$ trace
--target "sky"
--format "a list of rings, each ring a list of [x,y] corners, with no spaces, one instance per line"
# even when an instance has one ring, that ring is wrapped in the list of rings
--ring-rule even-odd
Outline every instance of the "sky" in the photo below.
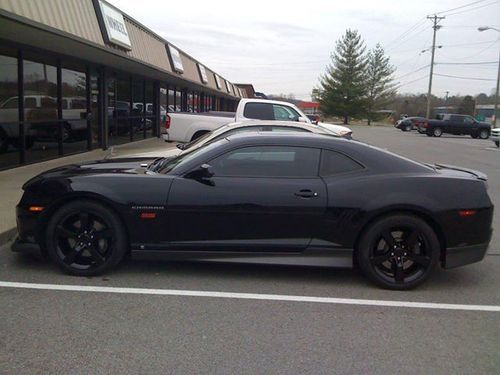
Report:
[[[359,30],[368,50],[380,42],[396,69],[395,78],[401,93],[427,93],[431,54],[429,48],[432,44],[432,23],[426,16],[436,14],[447,17],[442,20],[436,38],[436,52],[432,93],[439,97],[468,94],[493,93],[496,83],[500,46],[500,32],[493,30],[480,32],[476,29],[481,26],[495,27],[500,30],[500,0],[401,0],[397,1],[381,0],[330,0],[287,1],[267,0],[238,1],[232,0],[195,0],[181,1],[159,0],[108,0],[114,5],[230,81],[237,83],[253,83],[255,90],[269,94],[294,94],[296,98],[308,100],[312,89],[318,85],[318,79],[325,71],[336,42],[348,28]]]

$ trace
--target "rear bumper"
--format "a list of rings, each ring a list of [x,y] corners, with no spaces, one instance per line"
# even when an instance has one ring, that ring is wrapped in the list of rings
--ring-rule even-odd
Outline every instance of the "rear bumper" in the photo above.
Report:
[[[486,254],[491,238],[493,230],[490,228],[489,236],[488,240],[484,243],[473,245],[457,247],[451,247],[446,250],[444,265],[444,268],[447,269],[454,268],[481,261]]]

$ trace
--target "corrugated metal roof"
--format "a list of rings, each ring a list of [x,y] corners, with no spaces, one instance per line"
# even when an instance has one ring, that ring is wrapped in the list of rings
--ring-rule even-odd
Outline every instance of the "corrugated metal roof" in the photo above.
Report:
[[[15,14],[79,37],[100,45],[105,45],[98,22],[96,14],[91,0],[26,0],[0,0],[0,8]]]

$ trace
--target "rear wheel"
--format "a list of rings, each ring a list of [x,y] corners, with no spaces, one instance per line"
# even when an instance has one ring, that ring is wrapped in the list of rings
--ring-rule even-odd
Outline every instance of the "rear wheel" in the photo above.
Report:
[[[116,215],[101,205],[91,201],[81,201],[70,203],[60,208],[50,219],[47,227],[46,236],[47,251],[52,260],[56,262],[67,273],[80,276],[90,276],[100,274],[115,266],[122,260],[127,248],[126,236],[122,224]]]
[[[438,127],[437,127],[433,129],[433,136],[438,137],[440,137],[442,134],[442,129]]]
[[[411,131],[412,127],[411,125],[406,125],[405,127],[405,131]]]
[[[377,221],[366,230],[361,239],[356,253],[358,263],[363,274],[369,279],[383,288],[398,290],[410,289],[422,283],[428,278],[438,261],[440,250],[440,245],[436,235],[431,227],[420,218],[409,215],[400,214],[385,217]]]

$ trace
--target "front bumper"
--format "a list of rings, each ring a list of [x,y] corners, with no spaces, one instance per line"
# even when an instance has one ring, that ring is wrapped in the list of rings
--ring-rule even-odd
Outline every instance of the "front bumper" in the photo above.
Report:
[[[39,254],[43,253],[40,248],[39,244],[31,242],[23,241],[18,235],[11,246],[11,252],[22,253],[35,254]]]
[[[486,253],[488,248],[489,242],[477,245],[454,248],[448,248],[446,252],[446,256],[444,266],[445,270],[446,269],[454,268],[481,261],[484,257]]]

